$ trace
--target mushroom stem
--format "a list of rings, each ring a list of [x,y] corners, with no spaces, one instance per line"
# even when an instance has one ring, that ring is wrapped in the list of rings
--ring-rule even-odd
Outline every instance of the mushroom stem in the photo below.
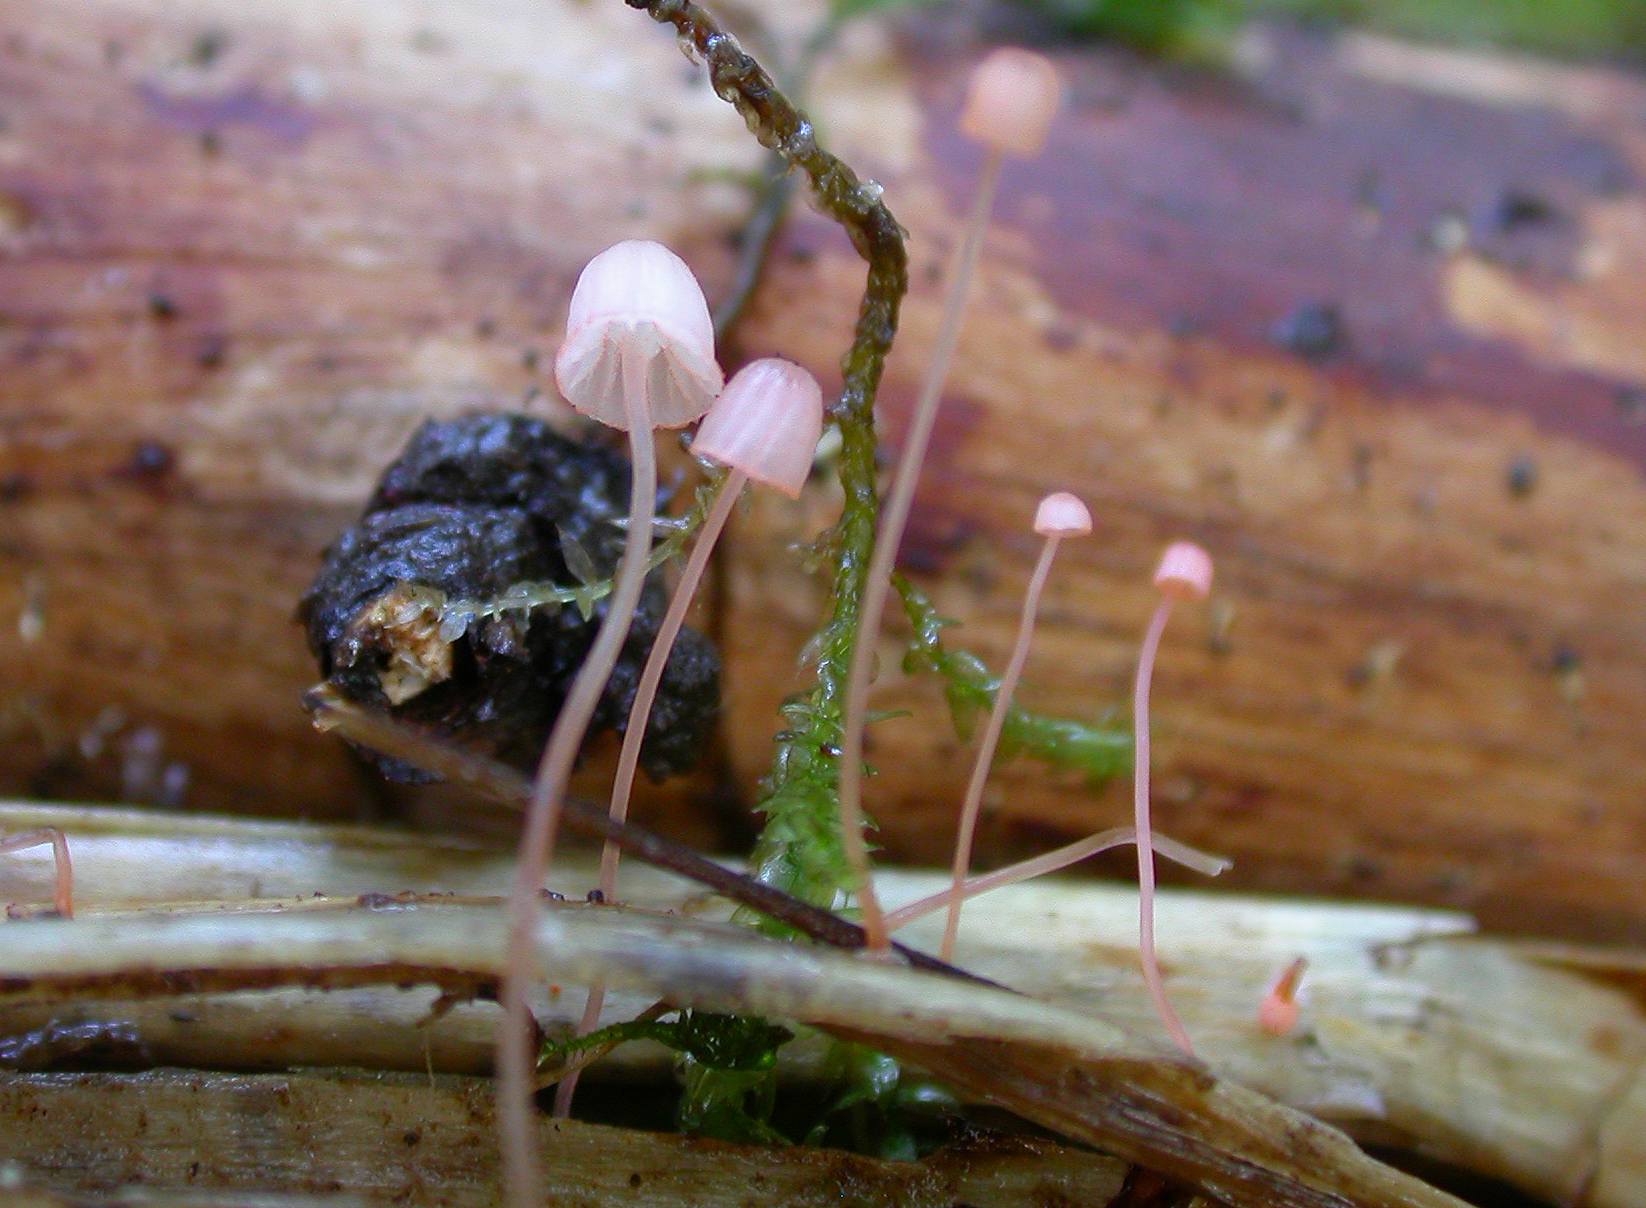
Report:
[[[952,865],[952,886],[948,914],[940,951],[941,960],[951,960],[957,936],[963,899],[962,888],[969,870],[977,818],[980,812],[982,795],[1015,688],[1025,665],[1042,593],[1062,536],[1059,532],[1048,534],[1026,590],[1013,650],[1006,669],[995,691],[993,704],[981,739],[964,798]]]
[[[632,461],[630,513],[625,544],[607,614],[561,708],[541,760],[530,801],[509,908],[509,933],[501,995],[502,1014],[497,1033],[498,1112],[506,1203],[512,1208],[540,1208],[542,1197],[533,1118],[534,1061],[527,995],[534,978],[533,936],[539,913],[539,897],[551,858],[562,799],[589,724],[625,640],[643,587],[652,538],[657,474],[646,379],[651,358],[632,354],[623,357],[622,368]]]
[[[731,468],[721,482],[650,649],[629,711],[609,808],[609,818],[621,824],[626,818],[650,712],[671,652],[707,566],[714,546],[749,478],[744,471]],[[614,901],[620,849],[610,840],[603,847],[598,887],[607,902]],[[577,1035],[591,1032],[598,1022],[604,999],[604,984],[591,985]],[[560,1118],[568,1115],[578,1079],[578,1071],[574,1071],[558,1082],[553,1113]]]
[[[1059,871],[1081,860],[1115,847],[1134,842],[1137,832],[1133,826],[1105,830],[1047,853],[978,876],[966,878],[958,887],[953,886],[888,912],[885,916],[889,929],[894,931],[954,902],[971,898],[986,892]],[[1204,875],[1215,876],[1231,867],[1227,859],[1207,853],[1157,833],[1151,838],[1156,851],[1163,856]]]
[[[1166,996],[1155,952],[1154,921],[1155,872],[1150,824],[1150,756],[1149,701],[1152,670],[1161,637],[1171,610],[1172,598],[1166,594],[1158,603],[1143,640],[1133,694],[1134,720],[1134,804],[1138,862],[1140,955],[1144,980],[1151,1000],[1173,1040],[1186,1054],[1193,1055],[1192,1045],[1184,1028]]]
[[[722,481],[682,571],[681,577],[653,642],[628,715],[608,815],[619,823],[626,819],[648,719],[670,655],[709,562],[714,547],[749,478],[743,470],[730,469]],[[608,901],[613,897],[620,851],[616,844],[609,841],[603,847],[598,888]]]
[[[65,918],[72,917],[72,869],[67,842],[62,831],[54,827],[44,827],[0,836],[0,852],[15,852],[49,844],[53,848],[54,866],[54,907],[58,915]]]
[[[864,723],[870,680],[895,557],[908,519],[914,493],[935,422],[938,404],[957,340],[967,294],[972,279],[1000,173],[1002,152],[992,146],[987,153],[950,284],[937,339],[925,372],[892,487],[883,510],[865,582],[845,694],[838,792],[842,842],[870,952],[884,954],[889,946],[889,934],[872,885],[861,798]]]

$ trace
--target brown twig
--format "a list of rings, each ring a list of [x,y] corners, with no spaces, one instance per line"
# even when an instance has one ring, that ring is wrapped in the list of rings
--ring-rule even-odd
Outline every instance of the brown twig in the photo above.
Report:
[[[821,943],[851,950],[864,947],[865,937],[859,925],[776,888],[722,866],[686,846],[643,828],[613,821],[603,809],[573,798],[564,803],[562,823],[568,831],[614,844],[627,855],[700,884],[729,899],[776,920]],[[530,782],[514,769],[453,746],[417,728],[343,698],[327,685],[321,685],[307,692],[303,701],[318,727],[463,786],[510,809],[522,810],[530,797]],[[897,950],[910,966],[977,982],[986,981],[924,953],[899,945]]]

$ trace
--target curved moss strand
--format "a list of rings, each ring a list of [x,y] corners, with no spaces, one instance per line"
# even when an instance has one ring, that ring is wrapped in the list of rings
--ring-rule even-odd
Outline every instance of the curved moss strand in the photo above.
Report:
[[[842,514],[827,542],[837,551],[828,620],[817,641],[816,685],[804,696],[805,707],[785,710],[789,728],[779,737],[761,808],[768,819],[751,861],[758,878],[813,902],[831,903],[848,882],[837,826],[834,752],[840,733],[844,688],[876,519],[874,399],[909,280],[902,228],[881,200],[879,187],[862,183],[852,169],[818,144],[811,121],[783,95],[770,76],[691,0],[625,0],[675,30],[704,63],[716,94],[736,107],[757,139],[804,175],[818,209],[840,223],[869,268],[852,344],[842,360],[843,387],[828,413],[842,432],[839,474],[845,498]]]
[[[607,578],[589,583],[566,587],[550,581],[524,580],[513,584],[500,596],[484,600],[448,599],[432,588],[430,594],[437,596],[443,636],[455,641],[473,620],[499,617],[511,612],[528,612],[537,608],[575,604],[588,616],[594,604],[612,593],[615,581]],[[692,509],[671,523],[667,536],[653,547],[645,563],[648,575],[682,552],[689,537],[703,522],[713,490],[700,489]],[[712,487],[720,479],[717,471],[708,485]]]
[[[1078,769],[1095,783],[1130,769],[1132,740],[1130,732],[1072,719],[1044,716],[1012,704],[1008,710],[998,750],[997,762],[1019,751],[1053,765]],[[990,710],[998,681],[979,658],[965,650],[949,650],[942,641],[941,631],[954,623],[938,614],[927,595],[900,575],[893,576],[914,636],[904,664],[909,671],[930,671],[944,679],[944,692],[957,732],[967,738],[971,719]]]

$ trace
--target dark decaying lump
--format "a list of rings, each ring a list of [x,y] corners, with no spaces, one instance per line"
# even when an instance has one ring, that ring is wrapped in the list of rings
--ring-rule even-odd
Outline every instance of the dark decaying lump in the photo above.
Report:
[[[564,549],[580,546],[601,578],[610,578],[621,554],[629,484],[629,464],[619,452],[562,438],[538,420],[511,414],[480,414],[448,422],[426,421],[383,477],[360,522],[344,532],[326,552],[320,572],[301,602],[300,615],[324,677],[349,698],[376,705],[522,767],[533,765],[606,608],[603,600],[587,622],[573,605],[475,619],[449,642],[442,633],[441,606],[449,600],[494,600],[521,581],[576,585]],[[690,769],[711,725],[719,703],[719,659],[708,640],[686,628],[670,656],[642,748],[642,765],[654,778]],[[616,670],[600,701],[590,733],[621,729],[667,600],[656,573],[647,584]],[[405,765],[380,760],[391,778],[417,778]]]

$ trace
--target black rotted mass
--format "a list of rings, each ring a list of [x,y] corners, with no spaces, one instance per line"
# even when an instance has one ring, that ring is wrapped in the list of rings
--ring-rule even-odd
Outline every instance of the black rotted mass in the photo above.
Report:
[[[332,545],[299,610],[324,678],[351,699],[376,705],[521,767],[533,766],[606,608],[603,600],[587,623],[573,605],[473,620],[459,637],[445,642],[435,612],[417,610],[432,588],[451,599],[488,600],[522,580],[575,584],[562,551],[565,538],[585,549],[601,577],[611,577],[621,554],[630,478],[628,461],[614,450],[565,439],[537,420],[510,414],[482,414],[448,422],[425,422],[384,475],[362,518]],[[705,637],[684,629],[669,659],[642,748],[642,766],[656,778],[690,769],[719,708],[718,657]],[[590,729],[622,731],[643,665],[667,602],[656,575],[646,586],[629,636]],[[414,770],[390,761],[378,761],[393,779],[417,779]]]

